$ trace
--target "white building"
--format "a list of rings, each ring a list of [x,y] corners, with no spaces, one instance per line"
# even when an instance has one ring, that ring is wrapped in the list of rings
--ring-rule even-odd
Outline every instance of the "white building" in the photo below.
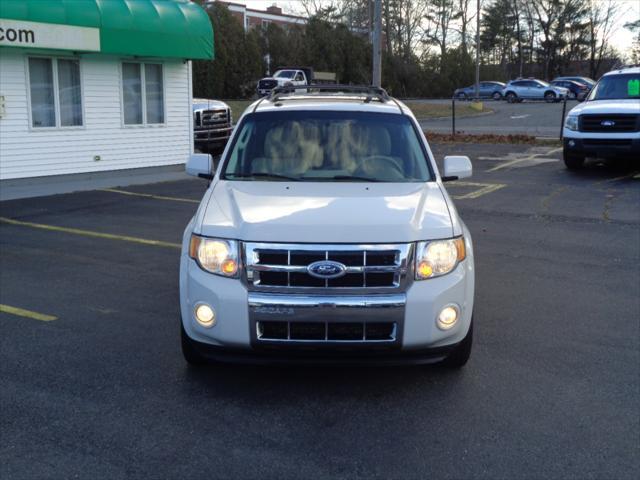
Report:
[[[0,181],[32,177],[61,175],[168,165],[184,163],[193,149],[193,131],[191,105],[191,59],[209,59],[213,57],[213,34],[209,18],[199,6],[186,0],[108,0],[79,0],[64,3],[35,0],[0,0]]]

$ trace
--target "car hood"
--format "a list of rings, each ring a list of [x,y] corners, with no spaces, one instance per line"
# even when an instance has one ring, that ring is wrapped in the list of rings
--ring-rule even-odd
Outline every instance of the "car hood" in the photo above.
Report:
[[[216,109],[227,109],[229,108],[227,104],[221,101],[216,100],[202,99],[193,99],[192,103],[192,107],[193,111],[199,110]]]
[[[591,100],[580,104],[573,108],[569,113],[574,115],[583,114],[640,114],[640,102],[636,99],[623,99],[619,100]]]
[[[398,243],[454,236],[448,205],[438,184],[434,182],[422,183],[350,183],[239,181],[220,181],[213,187],[199,232],[206,236],[239,239],[245,241],[331,243]]]

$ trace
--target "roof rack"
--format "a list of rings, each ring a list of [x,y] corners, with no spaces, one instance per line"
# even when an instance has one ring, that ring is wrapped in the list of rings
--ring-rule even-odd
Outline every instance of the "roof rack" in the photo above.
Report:
[[[341,84],[312,84],[296,86],[297,85],[280,86],[273,89],[267,99],[274,102],[283,99],[286,94],[294,94],[301,89],[307,93],[312,92],[333,93],[337,94],[342,93],[348,93],[361,94],[365,99],[365,103],[369,103],[374,97],[380,102],[385,103],[392,100],[386,91],[380,87],[368,86],[340,85]]]

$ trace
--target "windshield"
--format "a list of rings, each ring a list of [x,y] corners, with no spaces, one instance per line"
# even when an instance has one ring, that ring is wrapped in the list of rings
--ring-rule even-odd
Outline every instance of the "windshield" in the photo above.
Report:
[[[283,71],[279,71],[274,74],[274,78],[291,78],[295,75],[295,71],[291,70],[281,70]]]
[[[247,116],[240,125],[221,177],[230,180],[292,181],[425,182],[433,179],[425,151],[412,122],[406,116],[394,114],[334,111],[261,112]]]
[[[600,79],[589,95],[588,100],[610,100],[633,99],[640,99],[640,73],[633,74],[621,74],[605,76]]]
[[[540,80],[536,80],[535,83],[542,85],[543,87],[547,87],[551,85],[550,84],[544,81]]]

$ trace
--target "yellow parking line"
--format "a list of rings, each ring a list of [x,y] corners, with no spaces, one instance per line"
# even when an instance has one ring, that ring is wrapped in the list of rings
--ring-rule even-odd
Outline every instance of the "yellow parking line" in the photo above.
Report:
[[[149,194],[128,191],[116,189],[111,189],[108,188],[104,189],[100,189],[100,191],[122,194],[123,195],[136,196],[153,199],[160,200],[172,201],[198,204],[201,202],[198,200],[176,197],[165,196]]]
[[[0,312],[2,312],[14,315],[33,319],[43,321],[52,321],[57,320],[58,317],[50,315],[40,313],[7,305],[0,304]]]
[[[492,184],[472,182],[456,182],[450,186],[469,187],[467,186],[476,187],[482,187],[478,189],[463,195],[453,195],[450,197],[457,200],[464,199],[475,199],[479,197],[493,192],[505,187],[507,184]]]
[[[526,157],[513,160],[498,165],[486,171],[489,172],[493,172],[505,168],[524,162],[529,160],[533,160],[534,158],[549,154],[556,153],[562,150],[562,148],[557,148],[546,152],[533,154]]]
[[[20,221],[4,217],[0,217],[0,222],[14,225],[27,227],[51,231],[61,232],[90,237],[102,238],[106,239],[123,241],[152,246],[156,246],[181,249],[180,244],[142,238],[120,235],[99,232],[65,227],[43,224]]]

